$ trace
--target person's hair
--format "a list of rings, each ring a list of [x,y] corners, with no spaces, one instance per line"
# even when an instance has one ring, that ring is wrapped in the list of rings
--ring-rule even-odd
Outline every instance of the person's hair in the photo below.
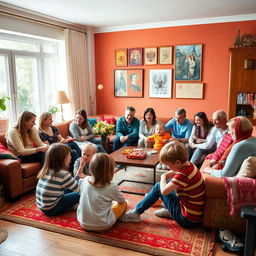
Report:
[[[91,184],[98,187],[104,187],[110,184],[111,180],[113,179],[115,163],[114,159],[112,157],[105,153],[98,153],[93,156],[93,157],[90,162],[89,169],[90,172],[93,177],[92,183]]]
[[[156,125],[157,126],[163,126],[165,130],[165,126],[163,122],[159,121]]]
[[[31,130],[27,130],[26,132],[25,126],[25,122],[30,121],[33,117],[37,117],[36,116],[34,113],[27,111],[23,111],[19,116],[16,124],[15,127],[19,132],[21,135],[24,145],[27,146],[27,137],[31,139]]]
[[[84,122],[80,125],[82,129],[85,129],[88,124],[88,121],[86,111],[84,109],[80,109],[74,114],[78,115],[76,114],[80,115],[84,118]]]
[[[215,115],[216,115],[216,117],[223,120],[223,119],[227,119],[227,114],[222,110],[217,110],[212,114]]]
[[[182,115],[186,116],[186,110],[182,108],[178,108],[180,109],[177,109],[175,113],[178,115]]]
[[[184,143],[183,143],[176,141],[172,141],[168,143],[161,149],[159,157],[160,162],[164,164],[168,165],[168,163],[173,163],[178,160],[182,161],[181,162],[181,163],[185,163],[188,160],[186,147],[185,147]]]
[[[131,106],[127,106],[125,110],[126,111],[128,111],[135,112],[135,108]]]
[[[147,113],[151,113],[153,115],[153,119],[152,123],[155,124],[156,122],[156,116],[155,112],[153,108],[147,108],[144,112],[144,113],[143,117],[146,122],[146,118],[145,117]]]
[[[243,116],[239,116],[235,117],[231,119],[227,122],[227,125],[230,127],[234,127],[234,125],[237,119],[240,119],[240,132],[243,134],[247,134],[245,133],[252,132],[253,130],[253,126],[250,120],[247,118]]]
[[[67,145],[60,143],[55,143],[50,146],[45,155],[45,160],[44,164],[37,177],[38,178],[42,178],[46,175],[47,175],[49,170],[52,170],[54,174],[55,173],[56,173],[64,169],[64,170],[68,170],[68,168],[69,167],[65,166],[65,160],[69,153],[70,154],[71,154],[71,150]]]
[[[94,144],[90,142],[88,142],[82,146],[82,152],[85,151],[93,152],[96,153],[97,151],[97,146]]]
[[[210,129],[210,128],[214,125],[210,123],[205,112],[197,112],[194,116],[194,120],[196,116],[202,119],[204,124],[203,125],[205,132],[206,133],[208,133]]]
[[[40,131],[45,132],[43,128],[45,128],[43,126],[43,122],[49,118],[49,116],[53,115],[49,112],[44,112],[40,115],[39,120],[39,126],[38,127]]]
[[[132,80],[132,78],[135,74],[136,78],[138,78],[138,74],[136,73],[132,73],[130,76],[130,80]]]

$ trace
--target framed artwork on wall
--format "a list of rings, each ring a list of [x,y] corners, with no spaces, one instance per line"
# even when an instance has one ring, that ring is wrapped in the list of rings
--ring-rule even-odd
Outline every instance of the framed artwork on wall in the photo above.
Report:
[[[162,46],[160,47],[159,48],[159,64],[172,64],[172,46]]]
[[[114,96],[117,97],[136,97],[140,98],[143,97],[143,86],[144,88],[143,81],[143,69],[117,69],[115,70],[114,71]]]
[[[115,52],[115,65],[118,66],[127,66],[127,49],[123,49],[125,48],[121,49],[116,49]]]
[[[175,49],[175,80],[178,81],[201,81],[202,71],[202,46],[203,45],[200,44],[196,45],[184,45],[176,46]]]
[[[156,65],[157,63],[157,47],[146,47],[148,48],[144,48],[144,65]]]
[[[203,97],[203,83],[176,83],[176,93],[175,97],[178,98],[187,98],[202,99]]]
[[[143,64],[143,48],[130,48],[128,51],[128,58],[129,66],[142,66]]]
[[[172,70],[170,69],[153,69],[149,71],[149,97],[156,98],[171,98],[172,86]]]

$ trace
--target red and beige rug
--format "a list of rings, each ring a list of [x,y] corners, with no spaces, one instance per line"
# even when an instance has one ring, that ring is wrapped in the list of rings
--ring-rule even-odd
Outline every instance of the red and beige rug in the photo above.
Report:
[[[107,244],[132,250],[155,255],[168,255],[172,256],[176,255],[193,256],[211,256],[214,244],[214,231],[208,232],[201,227],[194,229],[185,229],[181,227],[174,221],[170,219],[158,218],[153,213],[159,206],[152,207],[141,215],[142,219],[141,223],[127,223],[117,222],[111,230],[100,234],[86,231],[80,226],[76,219],[76,211],[72,210],[58,217],[46,217],[37,207],[35,203],[35,196],[32,194],[24,197],[19,201],[15,203],[7,205],[0,210],[0,219],[6,220],[47,230],[95,242]],[[125,193],[125,196],[128,201],[129,208],[132,208],[144,197]],[[147,176],[145,172],[140,172],[135,174],[143,180]],[[131,185],[124,185],[124,189],[132,189]],[[147,189],[140,185],[140,190]]]

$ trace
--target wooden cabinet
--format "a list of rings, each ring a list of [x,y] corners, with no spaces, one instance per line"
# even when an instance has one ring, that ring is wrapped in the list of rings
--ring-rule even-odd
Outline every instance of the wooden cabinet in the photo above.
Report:
[[[242,94],[251,94],[251,95],[256,93],[256,47],[252,48],[230,48],[230,54],[229,88],[228,111],[228,119],[235,117],[237,115],[241,115],[242,112],[246,116],[252,121],[254,125],[256,125],[256,121],[253,117],[253,112],[254,110],[250,104],[241,104],[241,102],[238,102],[238,96]],[[254,98],[254,102],[256,102],[256,98]],[[253,99],[251,99],[253,103]]]

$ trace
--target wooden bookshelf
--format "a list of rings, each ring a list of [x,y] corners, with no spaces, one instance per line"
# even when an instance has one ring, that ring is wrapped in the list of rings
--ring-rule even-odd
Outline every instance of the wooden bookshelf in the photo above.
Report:
[[[229,119],[234,117],[240,113],[244,113],[243,115],[247,117],[251,120],[254,125],[256,125],[256,119],[253,119],[253,109],[250,103],[246,104],[240,104],[237,100],[239,94],[244,93],[251,93],[256,94],[256,47],[253,48],[249,47],[247,48],[230,48],[230,60],[229,83],[229,87],[228,110],[228,117]],[[248,60],[251,63],[248,66]]]

